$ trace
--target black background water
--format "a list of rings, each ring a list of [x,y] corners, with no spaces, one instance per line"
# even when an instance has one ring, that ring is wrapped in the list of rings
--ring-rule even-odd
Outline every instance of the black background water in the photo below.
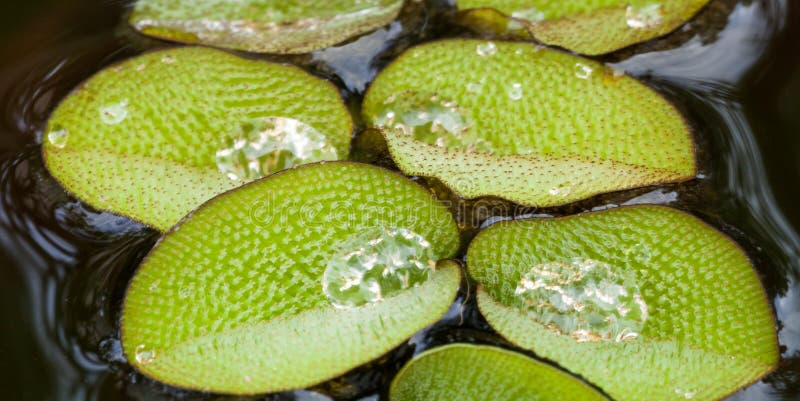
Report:
[[[167,44],[135,36],[122,21],[129,2],[112,0],[31,0],[0,3],[0,399],[33,401],[249,399],[183,392],[156,384],[132,372],[125,363],[116,336],[120,299],[133,269],[158,236],[153,231],[113,215],[96,212],[66,195],[43,168],[38,145],[48,114],[73,87],[109,63]],[[730,397],[734,400],[800,400],[800,237],[800,125],[800,0],[733,1],[715,0],[686,28],[663,39],[605,58],[661,91],[678,105],[694,126],[699,144],[703,178],[691,183],[617,194],[549,211],[553,214],[572,213],[634,200],[668,204],[692,212],[735,238],[746,249],[761,274],[779,321],[782,362],[778,370],[763,381]],[[446,36],[475,35],[453,25],[452,13],[441,3],[434,14],[412,9],[400,22],[343,48],[288,59],[339,83],[353,105],[377,69],[407,44]],[[383,364],[353,373],[342,383],[320,387],[319,392],[337,390],[342,395],[383,386],[391,371],[411,354],[436,343],[458,341],[496,342],[469,305],[454,308],[449,319],[432,330],[418,335]],[[266,399],[326,399],[310,392],[272,396]]]

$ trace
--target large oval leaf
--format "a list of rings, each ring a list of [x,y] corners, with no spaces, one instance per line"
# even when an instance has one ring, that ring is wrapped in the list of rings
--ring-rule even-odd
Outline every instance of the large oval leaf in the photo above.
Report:
[[[585,0],[574,1],[528,0],[458,0],[458,6],[462,9],[483,8],[487,7],[496,9],[526,24],[535,38],[546,44],[558,46],[583,54],[594,55],[604,54],[669,33],[690,19],[710,1],[708,0]]]
[[[366,96],[362,110],[370,125],[383,128],[392,155],[399,167],[408,174],[436,177],[463,196],[470,198],[491,195],[532,206],[554,206],[586,198],[596,194],[652,184],[685,180],[695,176],[694,147],[689,128],[674,107],[651,89],[596,62],[523,43],[470,40],[448,40],[412,48],[379,74]]]
[[[482,287],[478,295],[479,307],[491,325],[505,338],[586,378],[618,400],[716,400],[760,378],[776,366],[779,356],[773,317],[757,275],[742,250],[728,238],[688,214],[664,207],[636,206],[570,217],[499,223],[480,233],[470,246],[467,257],[469,271]]]
[[[248,0],[232,2],[228,0],[138,0],[129,21],[137,29],[145,34],[165,39],[188,43],[198,43],[253,52],[298,54],[330,46],[389,23],[397,17],[403,5],[403,0],[328,0],[320,2],[312,2],[301,0]]]
[[[429,253],[431,260],[453,257],[459,246],[458,229],[449,211],[421,187],[406,178],[377,167],[341,162],[306,165],[278,173],[220,196],[206,203],[165,236],[141,265],[126,294],[122,318],[122,343],[132,365],[148,376],[176,386],[227,393],[248,394],[307,387],[325,381],[384,354],[417,331],[439,319],[447,310],[459,288],[460,270],[455,262],[443,263],[427,280],[411,277],[418,285],[389,294],[391,282],[386,278],[351,277],[350,287],[363,292],[354,294],[330,293],[331,268],[364,269],[367,264],[388,266],[384,276],[401,277],[407,266],[402,264]],[[401,237],[365,239],[363,234],[384,229],[403,230]],[[329,297],[344,295],[351,297],[334,304]],[[402,240],[420,238],[414,247]],[[355,295],[365,302],[347,304]]]
[[[291,66],[247,60],[216,50],[188,47],[146,54],[101,71],[64,100],[51,116],[46,130],[43,151],[48,169],[67,190],[99,209],[112,211],[164,230],[212,196],[274,171],[300,163],[348,157],[352,120],[335,86]]]
[[[549,365],[539,362],[520,354],[494,347],[462,344],[452,344],[427,351],[418,356],[403,368],[393,381],[390,391],[390,401],[484,401],[488,400],[507,401],[579,401],[608,400],[603,395],[579,380]]]

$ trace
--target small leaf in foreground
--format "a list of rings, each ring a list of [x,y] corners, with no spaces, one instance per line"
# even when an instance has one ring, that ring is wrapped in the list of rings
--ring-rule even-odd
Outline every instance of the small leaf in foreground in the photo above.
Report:
[[[582,54],[593,55],[605,54],[641,42],[668,34],[690,19],[710,1],[708,0],[635,0],[631,1],[607,0],[552,1],[548,0],[458,0],[458,7],[463,10],[483,8],[493,8],[525,24],[537,40],[549,45],[559,46]]]
[[[43,148],[46,165],[55,178],[69,191],[96,208],[121,214],[165,231],[189,212],[213,196],[252,180],[294,165],[324,160],[348,158],[352,120],[336,88],[329,83],[292,66],[243,59],[221,51],[204,48],[187,47],[149,53],[103,70],[79,87],[59,105],[48,121]]]
[[[635,206],[563,218],[536,219],[499,223],[480,233],[469,247],[467,258],[469,273],[479,282],[478,305],[489,323],[508,340],[585,378],[619,401],[674,400],[717,400],[757,380],[775,368],[779,357],[773,316],[758,277],[743,251],[732,241],[689,214],[665,207]]]
[[[347,39],[373,30],[389,23],[397,17],[403,5],[403,0],[328,0],[321,2],[312,2],[296,0],[248,0],[232,2],[228,0],[138,0],[130,19],[131,25],[144,34],[164,39],[187,43],[196,43],[254,52],[292,54],[304,53],[334,45]]]
[[[395,162],[406,174],[435,177],[464,197],[496,196],[529,206],[556,206],[583,199],[601,193],[693,178],[696,171],[693,140],[688,125],[672,105],[650,88],[601,64],[578,57],[524,43],[471,40],[448,40],[423,45],[409,50],[379,74],[366,95],[362,111],[369,125],[382,129]]]
[[[487,400],[508,401],[579,401],[608,400],[604,396],[578,379],[553,367],[517,353],[494,347],[463,344],[452,344],[424,352],[407,364],[393,380],[390,391],[390,401],[454,401],[483,401]]]
[[[137,370],[162,382],[181,387],[222,393],[251,394],[303,388],[324,382],[383,355],[421,329],[440,319],[453,301],[461,281],[457,262],[440,261],[435,269],[426,262],[452,257],[459,247],[459,233],[451,213],[426,190],[405,177],[377,167],[343,162],[326,162],[289,169],[216,197],[191,214],[160,241],[138,270],[127,291],[122,317],[122,345]],[[329,281],[325,271],[332,266],[362,268],[345,281]],[[330,299],[331,284],[336,285],[346,297]],[[353,255],[346,266],[338,259],[348,248]],[[345,290],[358,287],[355,296]],[[378,240],[373,234],[386,233]]]

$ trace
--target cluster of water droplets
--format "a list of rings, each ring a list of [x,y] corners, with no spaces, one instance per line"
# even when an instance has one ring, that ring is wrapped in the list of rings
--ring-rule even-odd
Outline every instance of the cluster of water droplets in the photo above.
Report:
[[[435,270],[436,258],[429,242],[422,236],[408,229],[396,228],[370,230],[343,243],[329,261],[323,276],[323,292],[334,306],[342,308],[355,307],[380,301],[409,288],[415,287],[427,281]]]
[[[491,152],[492,150],[488,142],[478,136],[473,129],[473,125],[466,115],[455,102],[441,99],[436,95],[424,95],[416,93],[406,93],[391,96],[383,103],[383,111],[379,113],[375,123],[381,127],[398,130],[423,142],[440,147],[463,150],[469,152],[476,151]]]
[[[327,137],[312,127],[296,119],[285,117],[267,117],[246,121],[241,127],[241,134],[223,148],[217,151],[216,160],[219,171],[233,180],[247,180],[256,179],[297,165],[321,161],[338,159],[336,148],[328,142]]]
[[[648,308],[641,294],[635,275],[632,271],[615,269],[605,263],[588,258],[572,258],[538,264],[522,275],[515,292],[518,306],[532,315],[534,319],[548,328],[561,334],[568,335],[578,342],[591,342],[610,341],[625,342],[635,340],[640,334],[648,315]]]
[[[626,22],[629,27],[635,29],[651,29],[656,28],[663,23],[664,15],[661,3],[650,3],[652,4],[640,5],[629,5],[626,9]]]

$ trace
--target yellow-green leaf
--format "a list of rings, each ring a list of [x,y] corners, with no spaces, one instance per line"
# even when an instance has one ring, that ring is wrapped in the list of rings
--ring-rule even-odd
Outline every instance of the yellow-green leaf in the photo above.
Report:
[[[539,362],[520,354],[494,347],[463,344],[452,344],[424,352],[407,364],[393,380],[390,392],[390,401],[485,401],[489,400],[506,401],[603,401],[608,399],[583,382],[549,365]]]
[[[187,47],[149,53],[103,70],[80,86],[60,104],[50,118],[44,136],[43,152],[48,169],[67,190],[94,207],[127,216],[165,231],[202,203],[215,195],[286,167],[309,162],[347,158],[353,123],[336,87],[293,66],[244,59],[221,51],[196,47]]]
[[[354,36],[371,31],[394,20],[402,8],[403,0],[329,0],[318,2],[298,0],[245,0],[233,2],[229,0],[138,0],[129,21],[137,29],[145,34],[165,39],[187,43],[197,43],[253,52],[291,54],[304,53],[336,44]]]
[[[555,206],[583,199],[601,193],[661,183],[683,181],[694,177],[696,169],[693,142],[689,127],[674,107],[657,93],[636,80],[593,61],[524,43],[474,40],[448,40],[423,45],[409,50],[379,74],[366,95],[362,111],[369,125],[382,128],[395,162],[406,174],[436,177],[464,197],[495,196],[530,206]]]
[[[458,230],[450,212],[423,188],[404,177],[374,166],[342,162],[323,162],[286,170],[211,199],[168,233],[142,263],[126,293],[122,315],[122,344],[133,366],[149,377],[176,386],[219,393],[254,394],[308,387],[326,381],[385,354],[418,331],[441,318],[454,300],[461,279],[457,262],[435,261],[453,257],[459,246]]]
[[[755,381],[775,368],[779,359],[774,320],[762,286],[746,255],[734,242],[691,215],[666,207],[636,206],[569,217],[538,219],[499,223],[480,233],[470,246],[467,256],[469,273],[479,282],[478,306],[490,324],[509,341],[555,363],[597,385],[618,401],[681,400],[715,401]]]
[[[582,54],[593,55],[604,54],[667,34],[685,23],[707,4],[709,0],[593,0],[563,1],[541,0],[458,0],[459,9],[494,8],[527,25],[534,37],[545,44],[559,46]]]

